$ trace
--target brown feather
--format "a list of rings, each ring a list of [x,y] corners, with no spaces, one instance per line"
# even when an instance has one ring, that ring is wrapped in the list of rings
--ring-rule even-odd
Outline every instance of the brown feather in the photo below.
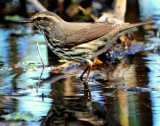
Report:
[[[146,21],[148,22],[143,22],[132,24],[128,23],[118,24],[100,23],[71,23],[67,22],[68,24],[69,25],[64,25],[68,27],[67,32],[62,32],[65,33],[61,38],[58,39],[64,40],[63,41],[66,46],[69,45],[76,45],[88,42],[89,41],[99,38],[104,35],[114,30],[119,32],[125,30],[138,26],[142,25],[153,22],[151,21]],[[75,27],[75,29],[71,29],[70,31],[69,27],[73,28],[73,24]],[[64,29],[66,29],[65,26]],[[79,29],[76,29],[77,28]]]
[[[69,44],[80,44],[88,42],[88,41],[96,39],[111,31],[113,24],[103,23],[89,23],[87,26],[81,29],[75,30],[73,31],[75,32],[70,32],[64,35],[64,42],[66,45]],[[78,25],[76,26],[79,27],[79,23],[78,23],[74,25]],[[81,25],[84,23],[80,24]],[[71,25],[73,25],[72,23]],[[76,27],[74,28],[76,29]]]

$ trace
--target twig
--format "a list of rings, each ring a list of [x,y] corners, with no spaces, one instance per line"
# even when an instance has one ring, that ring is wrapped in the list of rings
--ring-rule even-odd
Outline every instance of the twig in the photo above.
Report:
[[[41,78],[42,77],[45,66],[44,62],[42,58],[41,53],[39,48],[38,41],[36,41],[37,51],[38,49],[39,55],[40,56],[43,66],[43,68],[40,76],[39,81],[37,85],[37,89],[36,91],[38,94],[38,90]]]
[[[78,9],[85,13],[87,13],[92,19],[96,21],[98,18],[91,13],[81,6],[77,7],[80,8]]]
[[[41,81],[40,81],[42,77],[44,70],[45,67],[43,67],[39,80],[37,86],[37,88],[36,92],[38,93],[39,86]]]
[[[117,2],[116,0],[115,10],[115,14],[114,14],[116,17],[124,22],[125,22],[125,18],[126,8],[127,0],[118,0]]]
[[[43,61],[39,47],[38,42],[37,40],[36,43],[37,49],[39,53],[39,57],[40,56],[43,66],[44,69],[45,66],[44,61]]]
[[[29,2],[34,5],[35,9],[39,11],[47,11],[47,9],[37,0],[26,0]]]

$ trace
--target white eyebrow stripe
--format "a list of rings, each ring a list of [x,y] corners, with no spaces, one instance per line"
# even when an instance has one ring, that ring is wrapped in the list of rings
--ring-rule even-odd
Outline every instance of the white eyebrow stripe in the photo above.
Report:
[[[58,19],[56,19],[58,18],[53,16],[41,14],[39,15],[35,15],[32,17],[30,18],[33,20],[39,17],[46,17],[56,21],[57,22],[61,21]]]

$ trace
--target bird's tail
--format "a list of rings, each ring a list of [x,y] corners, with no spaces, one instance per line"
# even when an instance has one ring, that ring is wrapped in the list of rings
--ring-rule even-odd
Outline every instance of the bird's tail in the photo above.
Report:
[[[150,21],[146,21],[137,23],[129,24],[131,23],[126,23],[119,29],[121,30],[125,30],[135,27],[147,24],[152,23],[155,21],[153,20],[148,20]],[[125,26],[125,24],[126,24],[126,25]]]
[[[143,25],[151,23],[155,22],[153,21],[155,20],[152,20],[143,22],[135,23],[132,24],[128,23],[118,24],[113,25],[114,30],[112,32],[111,31],[109,36],[109,33],[105,36],[101,38],[102,40],[109,37],[109,38],[106,44],[105,43],[105,47],[100,50],[93,55],[94,58],[99,55],[101,54],[111,47],[112,44],[115,43],[118,38],[123,35],[132,30],[132,28]]]

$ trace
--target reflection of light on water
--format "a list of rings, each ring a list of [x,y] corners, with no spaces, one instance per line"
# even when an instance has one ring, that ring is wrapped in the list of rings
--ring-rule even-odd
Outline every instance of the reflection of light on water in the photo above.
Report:
[[[132,94],[133,93],[127,93],[128,105],[128,110],[129,114],[128,112],[129,116],[129,124],[134,126],[138,124],[140,124],[140,114],[138,106],[139,107],[138,101],[138,97],[137,96]]]
[[[155,54],[149,53],[145,59],[149,60],[146,65],[150,70],[150,72],[148,74],[149,80],[149,84],[147,85],[151,88],[160,88],[160,56],[157,54]],[[139,0],[140,10],[140,15],[143,15],[143,17],[148,18],[159,19],[155,22],[158,24],[160,17],[160,0]],[[156,126],[160,125],[160,120],[159,122],[160,114],[160,93],[159,91],[155,91],[150,93],[152,105],[153,121],[153,125]],[[159,44],[159,39],[157,43]],[[153,41],[155,42],[155,38]]]
[[[94,101],[95,101],[103,105],[104,103],[105,105],[104,98],[100,95],[101,91],[92,91],[93,102]]]
[[[160,120],[159,122],[160,116],[160,92],[154,91],[156,92],[152,92],[151,95],[152,106],[153,120],[153,126],[159,126],[160,124]]]
[[[33,114],[35,118],[36,117],[41,118],[42,116],[46,116],[51,106],[51,104],[52,100],[48,98],[45,98],[44,102],[42,102],[42,98],[38,97],[34,97],[24,96],[26,97],[17,98],[19,101],[19,107],[18,105],[19,112],[31,112],[32,116]]]
[[[159,15],[160,13],[160,5],[159,7],[160,3],[160,0],[139,0],[140,12],[140,14],[144,16],[146,18],[150,18],[154,15]]]
[[[148,74],[149,78],[150,82],[149,80],[149,85],[147,85],[151,88],[160,88],[160,56],[157,54],[153,54],[149,53],[145,59],[150,60],[147,63],[147,65],[150,70],[150,71]],[[153,121],[153,125],[157,126],[160,125],[160,120],[159,122],[160,114],[160,91],[154,91],[150,93],[151,97],[152,105]]]
[[[14,118],[8,118],[13,116],[11,115],[16,115],[16,118],[22,119],[21,118],[22,115],[27,120],[27,116],[32,115],[35,120],[33,121],[39,121],[39,120],[42,116],[46,116],[51,106],[52,99],[45,97],[43,102],[40,96],[43,92],[45,96],[46,95],[49,95],[51,91],[50,84],[44,84],[42,85],[44,86],[39,88],[39,93],[36,93],[36,89],[30,89],[29,86],[34,87],[35,87],[41,74],[42,68],[38,66],[41,64],[41,60],[38,53],[36,45],[36,40],[40,41],[39,42],[39,47],[41,51],[43,59],[46,65],[48,64],[47,54],[47,50],[46,45],[42,43],[44,40],[43,36],[38,34],[32,35],[27,35],[19,37],[15,36],[11,36],[10,34],[20,35],[14,31],[20,31],[24,32],[25,30],[20,28],[25,28],[23,27],[17,27],[17,29],[13,28],[5,30],[0,28],[0,39],[1,43],[0,54],[0,61],[5,64],[3,66],[9,68],[11,67],[13,69],[9,70],[10,69],[4,70],[2,69],[0,72],[0,83],[2,83],[0,87],[1,92],[0,93],[0,94],[5,95],[11,94],[20,95],[19,97],[15,97],[11,100],[13,100],[13,104],[12,105],[8,103],[6,104],[9,104],[10,108],[6,108],[10,111],[14,113],[9,113],[6,117],[6,119],[12,119]],[[49,75],[47,67],[44,71],[42,78],[47,78]],[[14,70],[12,67],[12,64],[17,64],[18,68]],[[31,65],[26,63],[29,61],[33,64]],[[16,54],[16,58],[12,58],[13,53],[15,56]],[[21,94],[24,94],[28,96],[21,96]],[[11,51],[11,47],[14,46],[14,50],[12,49]],[[2,105],[7,106],[4,102]],[[22,62],[24,62],[27,64],[22,64]],[[13,110],[12,109],[12,108],[17,108]],[[18,60],[14,59],[18,58]],[[26,29],[27,30],[30,28]],[[13,43],[15,44],[10,44]],[[20,117],[19,115],[20,112]],[[29,115],[27,114],[30,113]]]
[[[40,50],[42,55],[43,60],[46,65],[48,64],[47,53],[47,49],[45,44],[44,43],[45,41],[42,35],[36,34],[33,36],[25,36],[20,38],[19,43],[20,44],[19,47],[20,56],[24,58],[21,60],[26,61],[34,61],[40,63],[41,63],[41,61],[36,45],[36,41],[38,41]]]
[[[149,74],[149,78],[150,82],[149,81],[149,86],[155,88],[160,88],[160,83],[159,85],[160,79],[160,56],[158,54],[153,54],[151,53],[147,54],[147,55],[146,59],[150,61],[146,62],[148,67],[150,70],[151,71],[147,74]]]
[[[51,106],[52,100],[52,99],[45,97],[43,102],[42,99],[41,94],[44,93],[45,95],[49,95],[49,94],[51,90],[50,88],[49,90],[49,86],[45,87],[47,86],[40,88],[39,89],[39,94],[38,92],[37,94],[35,89],[33,90],[28,91],[30,95],[29,96],[19,97],[16,98],[18,101],[17,111],[22,112],[29,112],[34,116],[32,117],[36,117],[37,118],[37,122],[42,116],[46,116]]]
[[[43,102],[42,103],[42,98],[34,96],[33,97],[31,96],[26,96],[22,97],[18,97],[16,98],[18,101],[17,110],[12,113],[11,113],[7,115],[2,116],[7,120],[11,119],[16,120],[18,119],[28,121],[26,122],[32,121],[36,122],[40,120],[43,116],[47,116],[47,114],[51,106],[51,104],[52,100],[49,98],[45,98]]]
[[[6,63],[8,59],[7,60],[8,51],[8,47],[6,39],[8,38],[9,33],[10,32],[3,29],[0,29],[0,41],[1,45],[0,52],[0,61],[4,61],[2,62]],[[4,65],[5,65],[5,64],[4,63]]]

